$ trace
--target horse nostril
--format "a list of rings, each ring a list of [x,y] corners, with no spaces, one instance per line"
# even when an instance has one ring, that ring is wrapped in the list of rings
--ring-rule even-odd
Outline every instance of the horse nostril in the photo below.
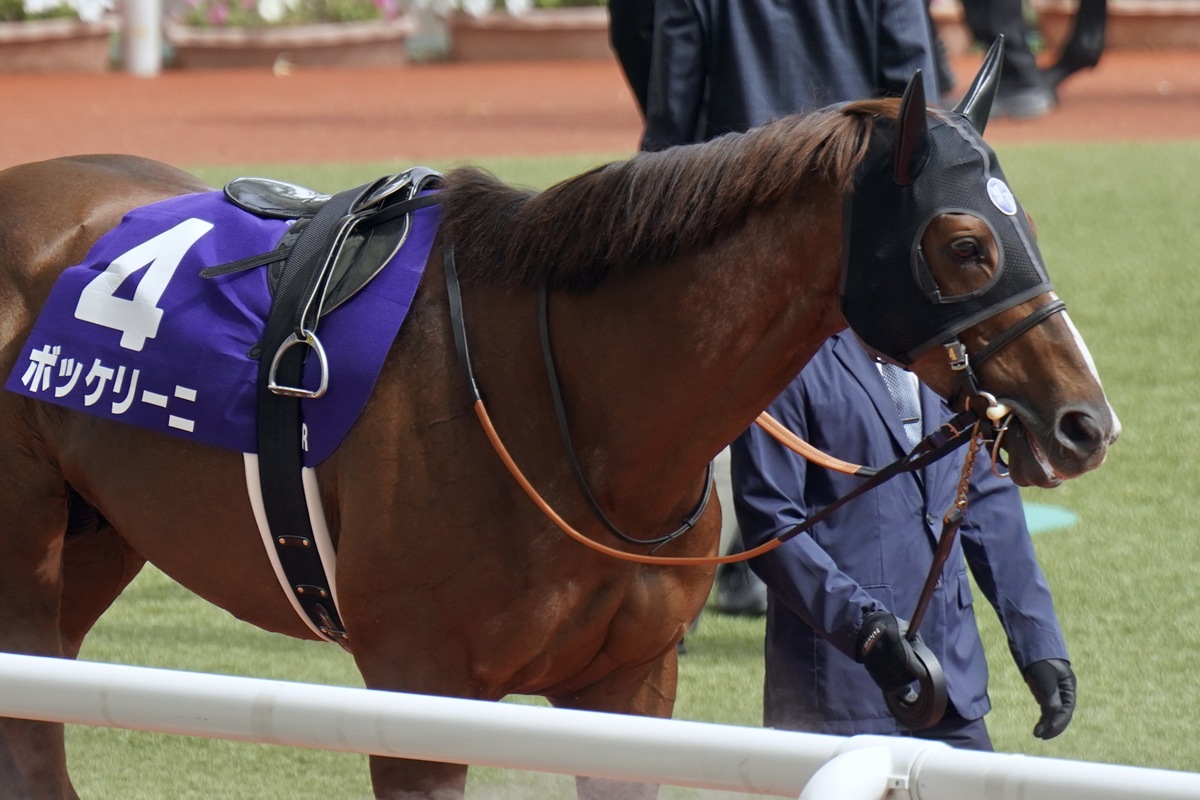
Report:
[[[1065,413],[1060,417],[1058,429],[1061,439],[1065,440],[1075,451],[1091,452],[1102,447],[1105,439],[1104,430],[1089,413],[1075,411]]]

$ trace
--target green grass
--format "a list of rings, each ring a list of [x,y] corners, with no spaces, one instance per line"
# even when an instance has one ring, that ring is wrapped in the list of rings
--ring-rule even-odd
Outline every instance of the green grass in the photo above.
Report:
[[[1031,737],[1037,709],[1010,659],[1002,631],[982,598],[977,606],[992,669],[993,712],[987,717],[999,750],[1036,755],[1200,771],[1200,746],[1193,735],[1200,692],[1192,664],[1200,650],[1200,631],[1190,618],[1200,604],[1194,487],[1200,437],[1190,423],[1196,418],[1200,383],[1195,310],[1200,304],[1195,254],[1200,252],[1200,146],[1187,144],[1007,146],[999,152],[1011,184],[1037,221],[1046,263],[1090,347],[1125,430],[1104,468],[1053,491],[1030,491],[1028,499],[1067,507],[1080,518],[1074,527],[1037,536],[1035,542],[1054,593],[1079,681],[1080,705],[1070,730],[1047,744]],[[72,726],[68,738],[75,784],[87,798],[369,798],[366,757]],[[297,642],[252,629],[147,570],[97,627],[82,653],[86,659],[359,686],[350,658],[332,646]],[[762,622],[706,614],[682,662],[677,717],[752,726],[761,720]],[[377,164],[328,168],[238,167],[200,170],[213,184],[241,173],[293,179],[327,191],[353,186],[405,165]],[[488,769],[472,770],[470,787],[488,799],[573,797],[570,778]],[[481,163],[508,180],[538,187],[607,159],[583,157],[540,161],[502,160]],[[663,798],[714,797],[685,790],[664,789]]]
[[[1043,746],[1027,735],[1033,722],[1026,689],[1013,674],[1002,635],[994,624],[984,630],[995,674],[992,721],[1000,748],[1062,757],[1200,771],[1200,749],[1191,734],[1200,693],[1190,665],[1200,646],[1200,632],[1187,618],[1200,603],[1197,558],[1196,454],[1200,439],[1190,422],[1196,418],[1200,365],[1192,354],[1200,337],[1195,325],[1200,286],[1194,276],[1200,239],[1195,209],[1200,208],[1200,147],[1189,144],[1015,147],[1001,152],[1007,174],[1038,222],[1046,263],[1094,357],[1125,431],[1102,469],[1053,491],[1029,491],[1027,497],[1068,507],[1081,517],[1077,527],[1037,538],[1038,550],[1053,589],[1080,682],[1080,707],[1071,729],[1061,738]]]

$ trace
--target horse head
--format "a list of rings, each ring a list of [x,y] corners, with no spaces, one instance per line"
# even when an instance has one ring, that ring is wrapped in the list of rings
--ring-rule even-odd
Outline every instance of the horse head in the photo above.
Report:
[[[928,112],[919,74],[912,79],[900,103],[892,137],[874,135],[847,202],[847,240],[843,293],[843,316],[861,340],[881,357],[910,366],[927,383],[957,406],[987,398],[994,417],[1013,412],[1005,440],[1013,479],[1021,485],[1051,486],[1099,466],[1121,429],[1101,387],[1088,351],[1055,295],[1038,247],[1031,221],[1010,190],[993,151],[981,139],[998,80],[1003,41],[993,46],[963,101],[953,110]]]

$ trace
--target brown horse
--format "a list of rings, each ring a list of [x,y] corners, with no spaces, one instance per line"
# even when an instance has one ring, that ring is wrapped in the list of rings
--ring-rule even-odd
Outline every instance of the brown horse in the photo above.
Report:
[[[469,169],[448,176],[439,241],[455,246],[473,368],[496,428],[531,482],[561,515],[594,540],[633,552],[600,525],[575,484],[559,438],[535,317],[539,287],[548,286],[550,330],[573,446],[597,501],[618,527],[649,537],[674,529],[705,491],[705,466],[786,386],[826,337],[844,327],[854,305],[855,242],[873,243],[908,224],[899,272],[912,278],[918,260],[940,303],[869,284],[864,296],[916,318],[961,296],[982,297],[1019,263],[1041,265],[1022,212],[995,222],[935,195],[929,219],[906,219],[899,205],[883,230],[847,230],[844,199],[931,186],[951,191],[999,172],[979,135],[991,99],[976,96],[995,84],[978,81],[962,112],[927,112],[919,91],[897,100],[867,101],[778,121],[746,134],[608,165],[539,193],[517,190]],[[424,279],[367,406],[339,449],[316,472],[336,549],[340,608],[358,668],[369,688],[493,700],[512,694],[542,695],[559,707],[670,716],[676,685],[676,645],[708,596],[712,566],[633,564],[596,553],[567,538],[521,493],[481,432],[455,351],[441,247],[435,245]],[[73,658],[90,628],[147,561],[204,599],[265,630],[313,639],[275,582],[246,495],[242,455],[126,426],[4,392],[0,400],[0,650]],[[1100,465],[1118,428],[1084,348],[1064,313],[1037,314],[1057,301],[1043,281],[1034,293],[1012,291],[985,312],[934,321],[935,343],[958,336],[969,353],[1005,341],[976,371],[980,385],[1016,412],[1006,441],[1014,479],[1046,487]],[[7,375],[57,277],[133,207],[209,188],[172,167],[133,157],[81,155],[0,171],[0,336]],[[6,797],[75,798],[67,773],[61,725],[4,719],[0,725],[0,792]],[[378,798],[461,796],[466,767],[372,757],[373,784]],[[862,334],[871,347],[911,364],[923,379],[959,404],[966,385],[924,333],[901,347],[901,330]],[[659,548],[663,556],[714,556],[721,516],[714,502],[690,532]],[[582,797],[653,797],[654,788],[580,779]],[[955,177],[964,159],[975,164],[975,178]],[[851,253],[843,290],[843,249]],[[997,209],[1016,201],[992,194]]]

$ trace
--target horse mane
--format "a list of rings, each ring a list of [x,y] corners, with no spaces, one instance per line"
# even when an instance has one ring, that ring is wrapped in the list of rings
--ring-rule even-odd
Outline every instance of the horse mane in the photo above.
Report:
[[[462,281],[481,281],[510,288],[547,284],[548,288],[585,291],[616,270],[663,263],[677,255],[705,247],[746,218],[750,211],[802,196],[822,182],[841,194],[850,190],[855,170],[864,157],[875,117],[897,118],[896,100],[863,101],[782,118],[747,132],[605,164],[539,192],[507,185],[483,170],[466,166],[449,172],[443,198],[442,233],[453,245]]]

